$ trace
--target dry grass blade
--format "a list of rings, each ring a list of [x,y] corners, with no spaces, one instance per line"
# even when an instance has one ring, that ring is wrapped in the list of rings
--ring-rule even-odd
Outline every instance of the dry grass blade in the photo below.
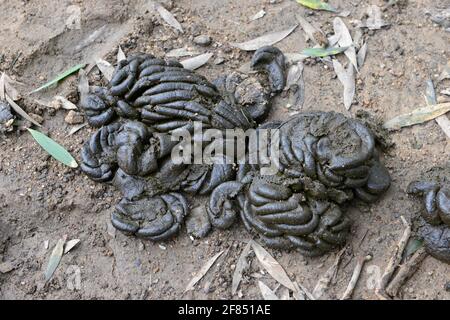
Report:
[[[261,281],[258,281],[258,285],[261,293],[264,300],[279,300],[278,296],[265,284]]]
[[[353,65],[351,64],[348,65],[347,69],[344,68],[337,59],[333,59],[333,66],[339,80],[344,87],[343,94],[344,107],[348,110],[350,109],[355,93],[356,89],[355,78],[355,73]]]
[[[181,63],[183,67],[190,70],[194,70],[199,68],[207,63],[213,55],[212,53],[206,53],[198,56],[181,61]]]
[[[245,51],[254,51],[264,46],[272,45],[282,40],[292,33],[296,29],[298,25],[296,25],[286,30],[269,33],[254,39],[245,42],[239,43],[231,43],[231,45]]]
[[[170,51],[166,53],[166,57],[171,58],[176,58],[190,56],[198,55],[199,53],[200,52],[188,50],[187,48],[176,48],[178,49],[173,49]]]
[[[237,262],[236,267],[233,274],[232,283],[232,295],[235,295],[242,279],[243,272],[249,265],[247,261],[247,258],[250,252],[252,243],[251,239],[244,248]]]
[[[5,94],[5,99],[14,110],[15,112],[25,119],[29,121],[35,125],[39,127],[42,127],[39,123],[30,116],[17,104],[8,96],[10,95]]]
[[[78,93],[79,91],[80,96],[80,100],[84,98],[89,92],[89,84],[86,73],[82,68],[79,72]]]
[[[165,22],[174,28],[182,33],[183,33],[183,29],[181,25],[176,19],[171,12],[170,12],[162,6],[162,5],[158,3],[154,3],[154,5],[157,11]]]
[[[347,27],[341,18],[337,17],[333,21],[333,25],[335,34],[340,36],[339,37],[338,43],[340,47],[344,47],[348,48],[344,53],[348,58],[355,68],[358,71],[358,66],[357,62],[356,53],[353,41],[350,33]]]
[[[187,286],[184,292],[186,292],[194,289],[194,286],[203,278],[219,257],[223,254],[225,250],[222,250],[222,251],[218,253],[210,259],[207,262],[192,279]]]
[[[5,100],[6,99],[5,96],[5,73],[2,73],[1,77],[0,78],[0,98],[1,100]]]
[[[51,254],[45,273],[44,272],[45,277],[45,281],[46,283],[50,280],[57,268],[60,262],[64,252],[64,247],[66,240],[67,236],[65,236],[61,239],[59,239]]]
[[[329,286],[332,280],[336,274],[340,264],[343,255],[346,249],[347,248],[343,248],[338,254],[334,262],[330,268],[326,271],[318,281],[312,293],[313,296],[317,299],[318,299],[323,296],[323,295]]]
[[[252,243],[252,247],[255,253],[258,260],[261,264],[264,269],[276,280],[281,284],[293,291],[297,291],[293,283],[289,278],[287,274],[283,268],[264,248],[260,245],[254,241]]]
[[[403,127],[411,126],[417,124],[423,123],[434,119],[445,114],[450,111],[450,102],[441,104],[431,105],[416,109],[411,112],[410,113],[398,116],[386,122],[383,126],[387,129],[393,130],[397,130]]]
[[[109,81],[112,79],[112,76],[114,72],[114,67],[108,62],[102,59],[97,59],[96,62],[96,64],[99,69],[105,78]]]

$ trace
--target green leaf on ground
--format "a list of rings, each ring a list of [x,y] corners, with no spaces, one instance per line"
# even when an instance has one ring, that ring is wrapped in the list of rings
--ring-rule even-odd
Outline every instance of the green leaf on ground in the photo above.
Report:
[[[67,150],[59,144],[44,134],[38,131],[32,129],[28,129],[28,130],[39,145],[46,151],[54,158],[60,162],[68,166],[73,168],[77,168],[78,166],[77,162]]]
[[[318,0],[296,0],[299,4],[308,8],[316,10],[323,10],[333,12],[337,12],[337,10],[329,4],[325,2]]]
[[[303,50],[302,54],[303,54],[310,57],[325,57],[339,54],[347,50],[349,48],[347,47],[332,47],[330,48],[308,48]]]

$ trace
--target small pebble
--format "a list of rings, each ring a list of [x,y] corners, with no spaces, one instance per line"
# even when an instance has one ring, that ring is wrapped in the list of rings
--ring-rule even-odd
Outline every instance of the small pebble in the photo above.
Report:
[[[80,124],[84,122],[84,117],[79,113],[73,110],[70,110],[66,116],[65,118],[65,122],[72,125],[76,124]]]
[[[210,45],[212,40],[209,36],[205,35],[199,35],[193,39],[193,42],[198,45],[205,46],[206,46]]]

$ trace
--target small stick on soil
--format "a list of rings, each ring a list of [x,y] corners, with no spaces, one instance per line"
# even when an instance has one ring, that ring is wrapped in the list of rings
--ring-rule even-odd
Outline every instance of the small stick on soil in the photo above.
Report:
[[[405,229],[402,236],[399,241],[394,250],[394,252],[388,264],[380,281],[379,288],[376,289],[376,293],[378,297],[382,299],[386,299],[385,290],[389,283],[396,269],[400,263],[406,246],[409,240],[411,233],[411,228],[404,217],[401,215],[401,219],[405,227]]]
[[[422,261],[427,257],[427,253],[424,247],[419,248],[410,259],[402,265],[400,267],[398,272],[386,289],[386,293],[390,296],[393,297],[397,296],[398,292],[402,286],[417,270]]]
[[[372,259],[372,255],[367,255],[367,256],[359,258],[354,270],[351,278],[346,290],[340,300],[346,300],[350,299],[352,295],[358,281],[360,277],[361,272],[364,265],[364,264]]]

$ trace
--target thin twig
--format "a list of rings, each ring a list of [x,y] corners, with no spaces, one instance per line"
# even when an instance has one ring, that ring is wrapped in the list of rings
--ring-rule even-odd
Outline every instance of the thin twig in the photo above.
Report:
[[[343,295],[340,300],[346,300],[350,299],[353,293],[357,283],[360,277],[361,272],[364,265],[364,264],[372,259],[372,255],[367,255],[367,256],[359,258],[354,270],[352,276],[348,285]]]
[[[385,298],[385,290],[388,285],[394,274],[396,269],[400,263],[406,246],[409,240],[411,233],[411,228],[404,217],[401,215],[401,219],[405,227],[405,229],[402,236],[399,241],[394,250],[394,252],[388,264],[380,281],[379,287],[376,290],[376,294],[381,298]]]
[[[417,270],[422,261],[427,257],[427,253],[424,247],[419,248],[413,256],[406,262],[402,265],[400,267],[398,272],[386,289],[386,293],[390,296],[393,297],[397,296],[398,292],[402,286]]]
[[[338,253],[334,262],[330,268],[322,275],[316,284],[316,285],[312,293],[313,296],[317,299],[319,299],[325,292],[328,288],[330,284],[335,277],[341,261],[343,255],[347,248],[345,247]]]

